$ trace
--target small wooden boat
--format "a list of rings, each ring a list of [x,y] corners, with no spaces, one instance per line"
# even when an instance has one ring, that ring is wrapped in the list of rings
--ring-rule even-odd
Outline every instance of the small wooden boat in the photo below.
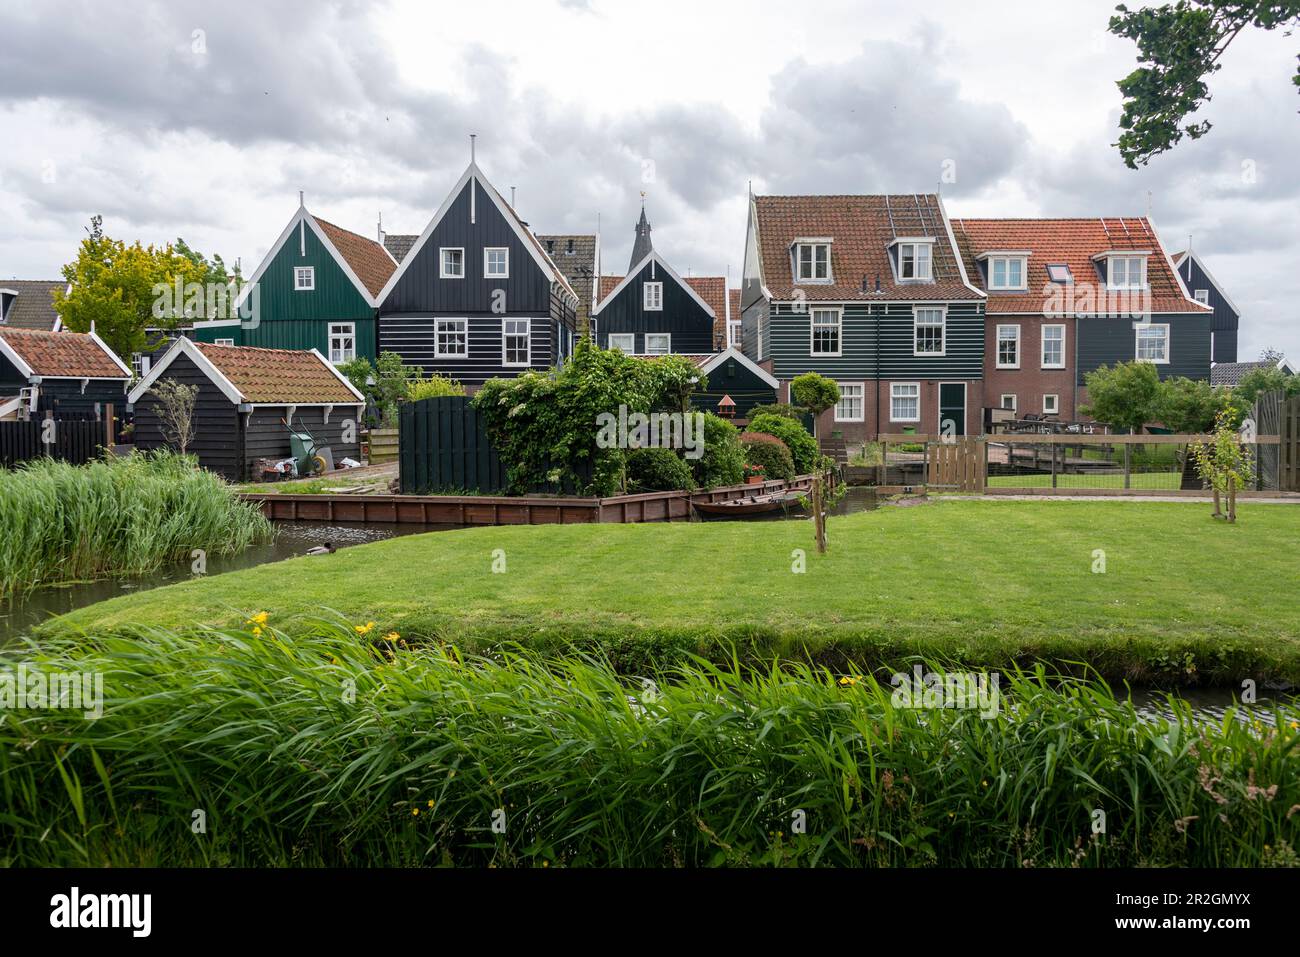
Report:
[[[798,502],[806,493],[798,492],[782,491],[777,493],[762,494],[721,502],[694,502],[694,508],[703,513],[713,515],[738,516],[758,514],[780,510]]]

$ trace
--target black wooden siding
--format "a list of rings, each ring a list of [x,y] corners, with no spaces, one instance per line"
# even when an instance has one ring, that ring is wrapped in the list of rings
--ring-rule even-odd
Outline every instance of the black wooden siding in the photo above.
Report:
[[[492,313],[494,289],[505,291],[505,308],[510,315],[546,314],[550,311],[551,283],[481,185],[477,186],[476,221],[470,222],[470,196],[472,181],[467,183],[442,220],[413,259],[404,261],[405,272],[380,306],[381,317],[417,314],[471,315]],[[487,247],[505,247],[509,249],[509,279],[486,279],[483,275],[483,250]],[[465,279],[439,279],[441,247],[463,247],[465,251]]]
[[[1210,379],[1210,343],[1212,320],[1211,315],[1153,315],[1152,323],[1170,325],[1169,354],[1170,362],[1155,365],[1161,379],[1179,376],[1195,379]],[[1084,385],[1086,374],[1102,366],[1136,359],[1136,333],[1132,319],[1108,318],[1090,318],[1077,321],[1077,341],[1078,385]]]
[[[680,284],[661,266],[653,261],[646,264],[616,296],[604,304],[596,318],[598,344],[607,348],[610,334],[635,334],[634,352],[645,352],[645,334],[650,333],[666,333],[671,335],[671,351],[678,354],[711,354],[714,350],[714,317],[701,307],[684,284]],[[659,282],[663,283],[662,310],[645,311],[643,287],[645,282]]]
[[[528,369],[521,367],[505,367],[502,361],[504,319],[530,319],[530,369],[545,369],[555,364],[558,338],[564,336],[567,349],[572,332],[546,316],[499,316],[495,315],[435,316],[384,316],[380,326],[380,350],[401,354],[404,364],[420,366],[426,374],[435,372],[458,380],[466,384],[480,384],[493,377],[513,377]],[[468,318],[468,357],[435,357],[436,318]]]
[[[39,395],[34,417],[44,418],[46,412],[56,419],[93,419],[102,416],[106,404],[113,404],[115,416],[123,415],[127,401],[125,380],[89,379],[82,390],[83,379],[45,378],[39,384]],[[20,389],[30,386],[29,380],[6,358],[0,355],[0,397],[16,396]]]
[[[335,405],[331,411],[328,424],[324,422],[324,406],[297,406],[291,423],[294,431],[311,433],[319,446],[330,446],[333,459],[336,464],[345,456],[360,461],[360,409],[353,406]],[[282,459],[291,456],[290,433],[284,422],[288,409],[284,406],[255,407],[248,415],[244,433],[244,453],[246,474],[249,479],[256,479],[251,470],[256,459]],[[342,442],[342,434],[350,421],[352,425],[353,442],[347,443]]]
[[[796,313],[790,303],[776,303],[768,320],[771,347],[762,353],[773,360],[773,375],[780,379],[790,379],[809,370],[839,380],[930,378],[974,380],[983,378],[985,316],[981,302],[955,302],[946,304],[945,356],[914,356],[913,302],[887,302],[883,303],[844,303],[840,357],[812,356],[810,351],[811,311],[816,308],[829,308],[831,304],[808,304],[808,311]]]
[[[195,408],[194,437],[187,451],[197,456],[201,466],[232,481],[243,481],[243,464],[242,428],[237,407],[186,355],[178,355],[160,377],[199,387]],[[149,393],[145,393],[135,405],[135,444],[138,449],[149,450],[168,447],[156,409],[158,401]]]
[[[776,389],[769,386],[749,368],[734,359],[726,359],[707,374],[707,390],[694,392],[691,397],[692,407],[701,411],[718,413],[718,402],[725,396],[729,396],[735,403],[734,415],[738,418],[747,418],[754,405],[775,403],[778,397]]]
[[[1178,267],[1190,294],[1194,296],[1197,289],[1207,289],[1209,294],[1209,305],[1214,309],[1213,320],[1213,362],[1236,362],[1238,354],[1238,337],[1240,317],[1193,259],[1188,255]]]

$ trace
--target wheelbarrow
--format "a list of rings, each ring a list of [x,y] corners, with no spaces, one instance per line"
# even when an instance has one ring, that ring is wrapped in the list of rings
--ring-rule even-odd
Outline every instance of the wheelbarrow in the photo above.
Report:
[[[301,426],[301,431],[295,430],[290,422],[282,418],[281,421],[289,432],[291,456],[297,464],[297,468],[299,476],[309,476],[319,474],[332,469],[333,461],[331,448],[319,445],[315,437],[305,424]]]

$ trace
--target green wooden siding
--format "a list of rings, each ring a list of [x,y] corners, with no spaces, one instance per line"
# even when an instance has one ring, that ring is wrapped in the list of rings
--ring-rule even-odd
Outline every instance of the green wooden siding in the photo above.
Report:
[[[274,322],[298,320],[317,321],[329,320],[340,321],[374,317],[374,310],[349,279],[332,255],[308,225],[303,230],[305,237],[305,255],[300,255],[299,227],[295,227],[259,279],[261,317],[263,322]],[[294,286],[294,267],[311,265],[315,271],[315,289],[308,291],[295,291]]]
[[[376,320],[372,318],[350,319],[327,320],[291,320],[263,321],[255,328],[236,326],[195,327],[193,336],[196,341],[211,343],[218,339],[233,339],[235,345],[298,350],[317,349],[324,357],[329,358],[329,328],[332,322],[352,322],[355,326],[357,356],[373,359],[377,356],[376,345]]]

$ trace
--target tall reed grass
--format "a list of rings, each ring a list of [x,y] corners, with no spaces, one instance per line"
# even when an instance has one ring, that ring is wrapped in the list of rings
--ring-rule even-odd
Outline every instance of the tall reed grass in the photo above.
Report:
[[[0,469],[0,597],[45,584],[116,575],[146,574],[168,563],[189,559],[192,549],[202,549],[212,555],[233,553],[272,535],[271,526],[255,507],[238,501],[229,485],[214,474],[195,468],[193,460],[165,452],[107,459],[80,466],[46,458],[34,460],[15,470]]]
[[[451,648],[406,649],[399,636],[360,637],[347,624],[321,623],[303,638],[270,627],[182,634],[156,629],[22,650],[29,667],[103,673],[107,702],[99,721],[69,711],[5,712],[0,729],[0,862],[12,865],[488,865],[505,866],[916,865],[1063,866],[1292,864],[1300,819],[1300,726],[1294,709],[1278,708],[1276,728],[1229,719],[1207,726],[1176,702],[1173,720],[1145,718],[1099,683],[1020,673],[1002,682],[1010,701],[993,720],[962,710],[916,710],[894,705],[889,685],[794,664],[758,672],[703,662],[633,681],[597,661],[506,656],[466,660]]]

